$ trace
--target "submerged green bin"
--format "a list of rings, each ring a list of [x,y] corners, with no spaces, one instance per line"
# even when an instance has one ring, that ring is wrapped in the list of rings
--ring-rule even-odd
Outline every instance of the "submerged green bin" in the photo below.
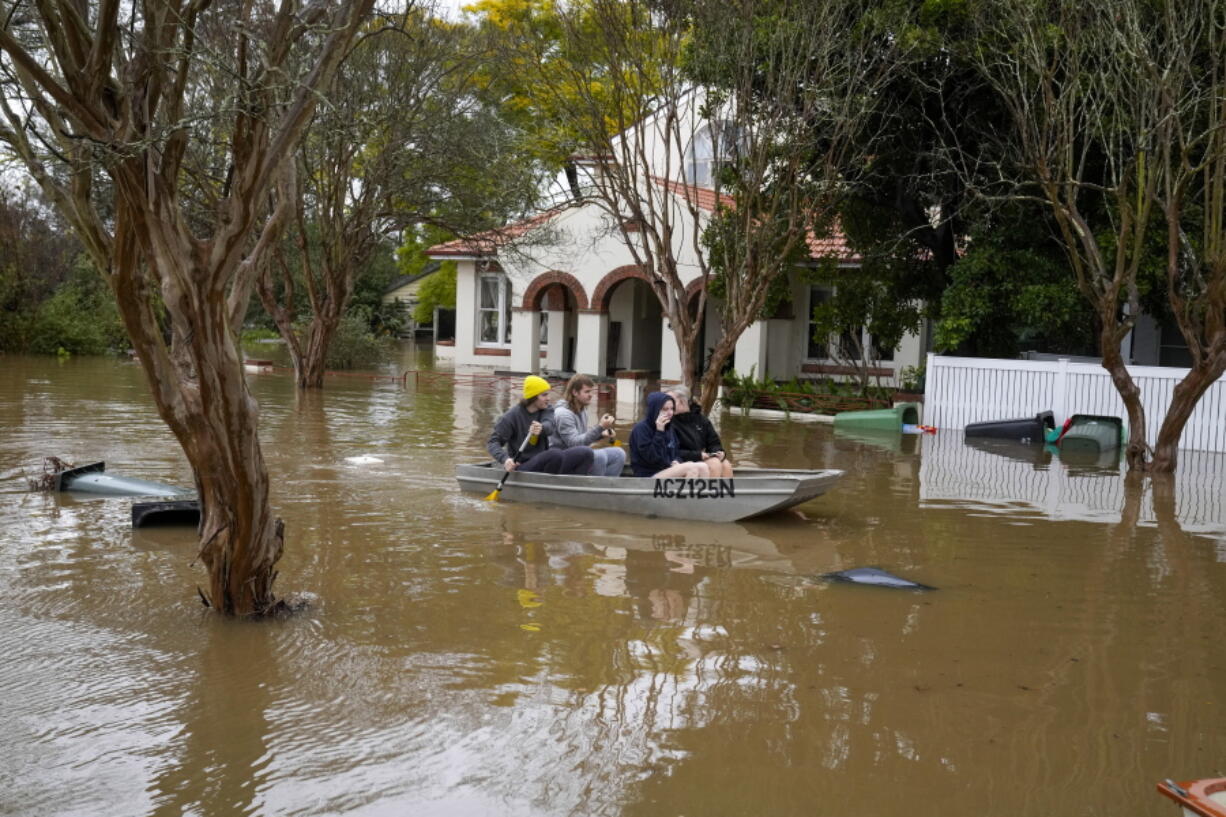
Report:
[[[1124,439],[1123,423],[1120,417],[1077,414],[1071,418],[1069,425],[1060,438],[1059,444],[1062,450],[1086,452],[1093,454],[1112,452],[1122,447]]]
[[[916,403],[907,402],[895,404],[892,408],[841,412],[834,417],[834,428],[853,429],[869,429],[888,430],[901,432],[903,424],[919,425],[919,409]]]

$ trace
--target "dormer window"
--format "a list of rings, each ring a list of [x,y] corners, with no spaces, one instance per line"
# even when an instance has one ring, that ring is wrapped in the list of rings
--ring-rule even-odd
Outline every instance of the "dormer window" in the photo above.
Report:
[[[738,128],[733,120],[715,120],[701,128],[695,133],[688,152],[686,167],[686,181],[699,187],[710,188],[715,187],[715,178],[721,164],[735,159],[744,139],[738,138]]]

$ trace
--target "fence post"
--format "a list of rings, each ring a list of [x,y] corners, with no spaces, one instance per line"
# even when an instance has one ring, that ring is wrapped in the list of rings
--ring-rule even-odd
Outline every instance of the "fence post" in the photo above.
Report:
[[[1064,422],[1069,416],[1067,412],[1069,366],[1070,360],[1066,358],[1059,358],[1053,386],[1053,395],[1052,410],[1058,426]]]

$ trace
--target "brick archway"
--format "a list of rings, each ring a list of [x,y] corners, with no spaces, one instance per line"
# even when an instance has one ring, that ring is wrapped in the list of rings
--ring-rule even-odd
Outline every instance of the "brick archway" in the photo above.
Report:
[[[650,285],[654,283],[652,278],[645,269],[637,265],[626,265],[615,269],[606,274],[596,286],[591,302],[591,311],[607,314],[611,292],[616,286],[629,279],[636,279],[641,280]]]
[[[691,281],[686,287],[685,298],[687,305],[692,305],[696,300],[698,295],[703,288],[704,283],[704,279],[700,276]]]
[[[577,309],[586,309],[588,305],[587,295],[578,279],[568,273],[557,271],[549,271],[534,278],[525,291],[522,301],[522,308],[533,311],[539,311],[542,298],[547,290],[554,285],[561,285],[570,291],[576,302]]]

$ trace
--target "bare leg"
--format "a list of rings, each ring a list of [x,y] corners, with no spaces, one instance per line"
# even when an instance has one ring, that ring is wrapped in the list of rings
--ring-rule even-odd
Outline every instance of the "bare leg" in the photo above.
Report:
[[[673,477],[688,478],[696,478],[695,463],[686,462],[671,466],[654,474],[654,478],[669,478]]]

